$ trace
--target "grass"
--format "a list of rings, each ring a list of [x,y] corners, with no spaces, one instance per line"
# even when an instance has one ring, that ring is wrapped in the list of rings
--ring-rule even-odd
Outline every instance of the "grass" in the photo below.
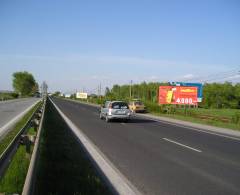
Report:
[[[17,97],[17,95],[10,93],[0,93],[0,101],[9,100],[18,98]]]
[[[232,123],[226,123],[219,121],[206,119],[206,120],[199,118],[188,116],[181,115],[175,114],[165,114],[153,112],[152,114],[157,116],[161,116],[176,119],[191,122],[195,123],[209,125],[224,128],[233,129],[231,130],[236,130],[240,131],[240,126],[238,124]]]
[[[91,194],[102,194],[106,195],[110,193],[108,189],[97,173],[87,157],[81,146],[67,125],[49,101],[47,101],[44,124],[43,122],[43,129],[40,142],[39,159],[37,164],[35,189],[33,194],[37,195],[48,194]]]
[[[9,166],[3,178],[1,178],[0,183],[0,193],[11,194],[16,193],[21,194],[25,180],[25,179],[30,161],[30,155],[26,153],[26,151],[25,146],[21,145],[20,145]]]
[[[8,132],[4,138],[0,141],[0,154],[4,153],[3,152],[11,142],[13,139],[23,127],[32,115],[37,108],[41,103],[40,101],[39,103],[34,106],[31,110],[26,113],[20,121],[16,123],[12,130]]]
[[[26,147],[22,145],[20,145],[9,166],[5,173],[3,178],[0,179],[0,193],[3,192],[6,194],[11,194],[16,193],[21,194],[25,180],[25,179],[30,161],[30,154],[26,154]],[[0,149],[1,153],[3,152],[12,140],[23,127],[32,115],[37,108],[39,106],[40,102],[37,104],[26,114],[23,117],[15,126],[12,131],[9,132],[4,138],[1,142]],[[30,134],[36,133],[32,127],[28,131],[29,135]]]
[[[32,127],[28,129],[27,134],[30,135],[36,135],[37,133],[33,127]]]
[[[193,112],[197,112],[196,113],[204,115],[205,113],[205,115],[209,115],[223,117],[229,117],[229,118],[233,117],[236,112],[240,112],[240,110],[238,109],[213,109],[197,108],[198,109],[194,109]]]
[[[234,117],[235,112],[237,112],[240,110],[236,109],[214,109],[198,108],[187,108],[186,110],[194,114],[202,115],[206,115],[222,117],[230,117],[230,119],[233,115]],[[184,108],[176,108],[177,112],[180,113],[184,113]]]

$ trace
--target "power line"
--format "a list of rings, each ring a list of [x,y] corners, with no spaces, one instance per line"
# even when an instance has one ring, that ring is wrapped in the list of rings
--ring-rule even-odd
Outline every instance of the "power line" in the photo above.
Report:
[[[227,72],[222,72],[214,74],[208,75],[201,77],[195,77],[188,79],[184,79],[181,81],[190,82],[192,81],[197,82],[201,82],[201,83],[217,81],[228,81],[233,80],[240,79],[240,70],[238,69],[233,69],[235,70],[225,71]]]

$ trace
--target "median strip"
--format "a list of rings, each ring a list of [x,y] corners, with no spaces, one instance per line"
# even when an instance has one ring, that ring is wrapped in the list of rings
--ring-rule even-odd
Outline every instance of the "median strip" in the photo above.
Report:
[[[63,119],[53,105],[47,98],[45,112],[42,126],[42,130],[39,142],[39,148],[35,168],[33,172],[33,177],[31,177],[30,192],[35,195],[52,194],[83,194],[108,195],[112,194],[110,190],[102,179],[93,165],[89,157],[77,138]],[[27,189],[23,194],[29,194]]]
[[[201,151],[202,153],[202,151],[191,147],[180,143],[172,140],[171,139],[163,138],[162,139],[164,140],[175,144],[189,149],[200,153]]]

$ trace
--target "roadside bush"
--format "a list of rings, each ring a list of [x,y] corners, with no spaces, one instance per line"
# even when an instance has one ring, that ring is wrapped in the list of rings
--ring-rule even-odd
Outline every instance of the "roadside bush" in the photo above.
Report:
[[[232,122],[236,124],[239,124],[240,126],[240,112],[235,112],[234,116],[232,118]]]
[[[0,93],[0,100],[7,100],[19,98],[17,97],[20,96],[16,93]]]
[[[159,105],[156,103],[148,102],[146,102],[144,103],[147,108],[147,111],[150,112],[158,113],[169,114],[175,114],[176,112],[176,107],[173,105]]]
[[[146,102],[144,103],[147,108],[147,111],[152,112],[158,113],[162,111],[161,110],[160,106],[154,103],[148,102]]]

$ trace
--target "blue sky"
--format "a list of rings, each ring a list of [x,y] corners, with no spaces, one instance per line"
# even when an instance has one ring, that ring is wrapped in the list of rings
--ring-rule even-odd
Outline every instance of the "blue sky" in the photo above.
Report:
[[[38,1],[20,0],[0,0],[0,89],[11,89],[11,76],[13,72],[26,70],[32,73],[40,84],[44,79],[48,84],[51,91],[59,90],[68,92],[85,89],[93,92],[101,82],[103,87],[127,83],[131,80],[135,83],[146,81],[172,81],[192,79],[208,75],[240,69],[240,1],[236,0],[181,1],[139,0],[103,1],[44,0]],[[232,82],[240,82],[239,78],[235,77]]]

